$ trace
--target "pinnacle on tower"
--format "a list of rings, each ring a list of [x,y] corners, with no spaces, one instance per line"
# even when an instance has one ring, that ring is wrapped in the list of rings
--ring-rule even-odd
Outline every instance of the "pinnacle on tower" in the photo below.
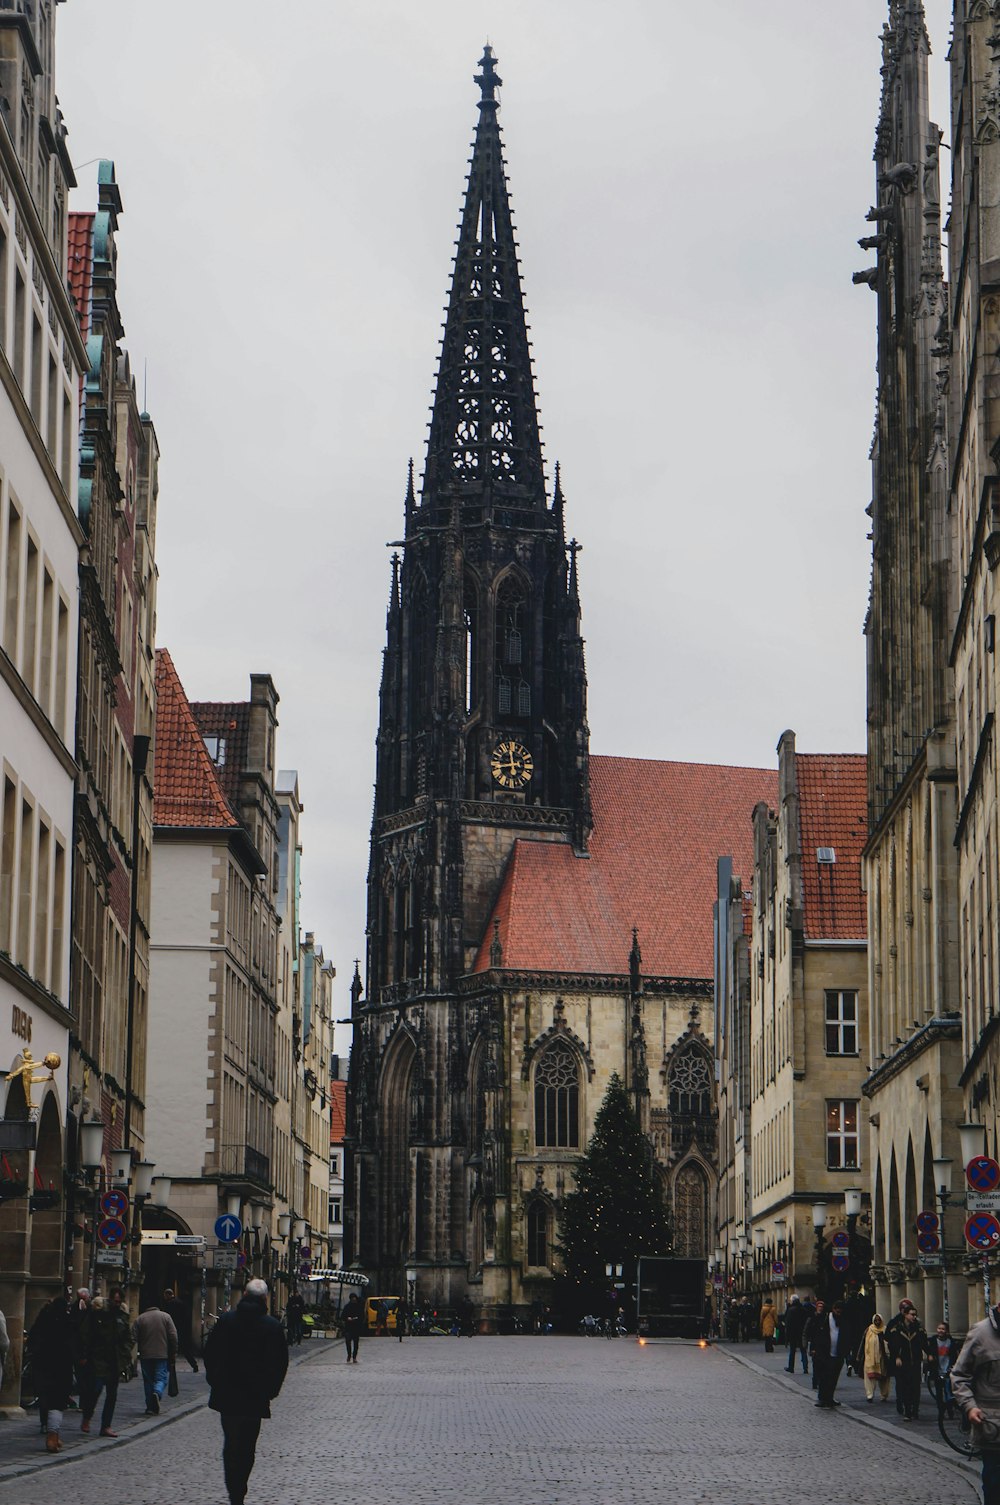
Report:
[[[433,406],[421,506],[448,507],[451,499],[499,503],[514,508],[545,510],[546,502],[540,436],[518,261],[497,116],[499,78],[492,49],[486,46],[476,79],[481,91],[480,118],[473,147]]]

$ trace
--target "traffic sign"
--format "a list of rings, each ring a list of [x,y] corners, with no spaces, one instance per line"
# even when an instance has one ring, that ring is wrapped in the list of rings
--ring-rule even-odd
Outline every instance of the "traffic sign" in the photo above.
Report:
[[[974,1192],[970,1191],[966,1194],[965,1203],[968,1212],[979,1211],[1000,1211],[1000,1191],[986,1192]]]
[[[941,1243],[940,1238],[936,1232],[921,1232],[917,1238],[917,1249],[920,1254],[932,1254],[940,1251]]]
[[[837,1230],[832,1235],[831,1242],[835,1248],[841,1249],[845,1249],[849,1248],[850,1240],[850,1234],[845,1230]]]
[[[834,1252],[832,1259],[832,1267],[835,1272],[842,1273],[847,1271],[850,1263],[849,1256],[846,1252],[839,1250]]]
[[[128,1199],[125,1193],[115,1188],[104,1193],[100,1200],[100,1208],[106,1217],[124,1220],[128,1210]]]
[[[247,1256],[245,1252],[239,1250],[237,1258],[237,1264],[238,1268],[243,1269],[247,1263]]]
[[[777,1260],[772,1262],[772,1274],[779,1276],[785,1273],[785,1265],[783,1261]]]
[[[100,1244],[106,1247],[117,1248],[123,1244],[127,1236],[127,1226],[119,1217],[106,1217],[97,1227],[97,1237]]]
[[[238,1251],[230,1245],[221,1245],[214,1250],[214,1268],[221,1270],[234,1270],[238,1268]]]
[[[300,1246],[299,1253],[301,1259],[306,1260],[311,1259],[311,1247],[302,1245],[304,1246]]]
[[[994,1214],[987,1212],[978,1212],[969,1217],[965,1225],[965,1239],[972,1247],[981,1251],[990,1251],[1000,1245],[1000,1222]]]
[[[916,1228],[918,1233],[923,1234],[937,1233],[940,1225],[940,1221],[937,1213],[931,1210],[923,1210],[916,1217]]]
[[[942,1253],[918,1256],[918,1264],[923,1268],[940,1268],[943,1266],[944,1258]]]
[[[98,1251],[97,1255],[96,1264],[104,1266],[124,1266],[125,1256],[123,1249],[111,1249],[105,1248]]]
[[[216,1221],[214,1227],[215,1236],[220,1242],[227,1243],[237,1241],[241,1236],[243,1229],[242,1221],[238,1216],[231,1214],[226,1214],[219,1217]]]
[[[966,1181],[973,1192],[988,1192],[996,1190],[1000,1185],[1000,1164],[995,1159],[985,1156],[977,1156],[966,1165]]]

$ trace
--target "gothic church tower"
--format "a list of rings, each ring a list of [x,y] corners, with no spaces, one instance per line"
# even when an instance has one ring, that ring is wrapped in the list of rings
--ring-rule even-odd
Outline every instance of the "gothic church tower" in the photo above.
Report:
[[[551,503],[546,490],[527,328],[498,118],[496,59],[487,46],[476,78],[481,98],[442,345],[423,482],[418,499],[410,470],[402,557],[394,555],[382,678],[368,900],[367,992],[363,1004],[356,985],[352,1089],[354,1154],[353,1255],[391,1281],[412,1261],[440,1272],[439,1300],[464,1290],[468,1217],[464,1190],[469,1138],[467,1091],[469,1059],[484,1031],[497,1030],[487,1007],[459,1001],[456,983],[471,970],[513,845],[518,836],[571,845],[584,858],[591,826],[584,656],[574,542],[566,543],[558,468]]]

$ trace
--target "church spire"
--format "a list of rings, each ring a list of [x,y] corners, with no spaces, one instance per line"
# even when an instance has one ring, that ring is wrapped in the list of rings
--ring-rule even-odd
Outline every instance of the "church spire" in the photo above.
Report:
[[[431,420],[421,506],[447,507],[453,495],[480,503],[544,511],[546,504],[540,434],[515,239],[497,115],[499,78],[492,50],[487,44],[475,79],[481,90],[480,117],[471,158]]]

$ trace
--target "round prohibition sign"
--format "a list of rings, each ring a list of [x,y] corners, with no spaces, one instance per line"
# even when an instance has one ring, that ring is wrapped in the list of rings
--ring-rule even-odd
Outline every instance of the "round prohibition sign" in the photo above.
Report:
[[[1000,1222],[992,1213],[980,1212],[972,1215],[965,1224],[965,1239],[975,1249],[990,1251],[1000,1245]]]
[[[940,1223],[938,1215],[934,1211],[926,1210],[919,1213],[916,1220],[916,1228],[919,1234],[928,1234],[937,1233]]]
[[[923,1232],[918,1235],[917,1240],[917,1247],[919,1252],[923,1254],[930,1254],[939,1252],[941,1245],[939,1235],[935,1232]]]
[[[989,1192],[995,1190],[1000,1184],[1000,1163],[990,1157],[984,1156],[978,1156],[969,1162],[966,1168],[966,1176],[968,1184],[972,1190],[980,1192]]]
[[[99,1241],[104,1247],[117,1248],[123,1243],[127,1235],[127,1227],[120,1218],[108,1217],[101,1222],[97,1229],[97,1236]]]

